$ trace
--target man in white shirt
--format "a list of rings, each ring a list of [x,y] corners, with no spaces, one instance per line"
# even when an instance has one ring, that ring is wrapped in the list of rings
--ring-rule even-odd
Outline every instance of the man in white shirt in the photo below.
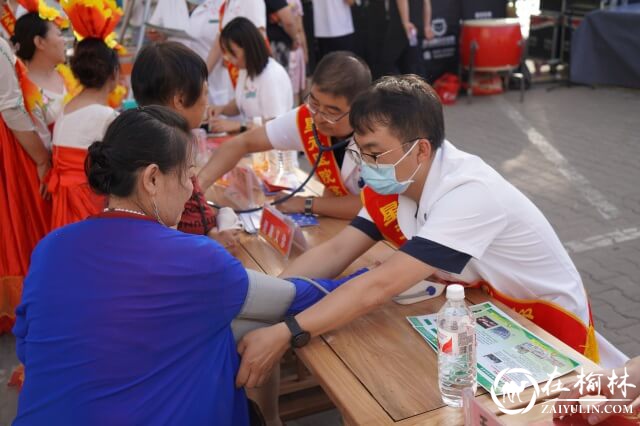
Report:
[[[267,151],[271,149],[305,151],[312,165],[319,154],[318,142],[326,148],[335,147],[333,151],[322,152],[316,175],[325,186],[325,191],[322,197],[294,197],[278,206],[281,210],[292,213],[303,212],[348,219],[355,217],[361,207],[358,169],[352,157],[345,155],[345,148],[349,143],[353,131],[349,124],[350,105],[356,96],[368,88],[371,83],[371,76],[368,66],[359,58],[346,52],[333,52],[319,63],[312,79],[311,89],[305,104],[269,122],[263,127],[257,127],[245,132],[226,142],[217,150],[198,176],[203,188],[207,188],[223,175],[234,167],[243,156],[249,153]]]
[[[428,277],[444,282],[457,282],[485,288],[494,296],[593,360],[598,361],[598,351],[586,293],[578,272],[551,226],[540,211],[519,191],[479,158],[459,150],[445,139],[442,107],[436,92],[418,76],[409,75],[383,78],[353,103],[350,118],[359,150],[352,153],[361,159],[361,175],[367,185],[390,200],[389,204],[365,207],[352,224],[326,242],[301,255],[283,272],[283,276],[335,277],[385,235],[392,235],[394,230],[402,233],[406,239],[399,250],[379,266],[345,284],[318,303],[294,317],[299,327],[314,336],[333,330],[380,306]],[[287,325],[280,323],[247,335],[238,348],[243,358],[236,384],[252,387],[260,383],[268,370],[289,345],[292,335]]]
[[[313,11],[314,33],[318,46],[318,60],[321,60],[328,53],[341,50],[350,51],[354,51],[354,28],[350,6],[355,3],[355,0],[313,0]]]

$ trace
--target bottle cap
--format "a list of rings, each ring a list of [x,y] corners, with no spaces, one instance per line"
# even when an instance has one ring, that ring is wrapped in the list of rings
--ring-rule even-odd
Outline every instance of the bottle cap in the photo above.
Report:
[[[446,297],[447,299],[456,300],[463,300],[465,296],[464,293],[464,288],[462,285],[458,284],[455,284],[447,286],[446,293]]]

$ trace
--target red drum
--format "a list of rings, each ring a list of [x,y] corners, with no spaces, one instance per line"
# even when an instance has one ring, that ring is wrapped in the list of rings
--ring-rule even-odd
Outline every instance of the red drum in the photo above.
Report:
[[[516,68],[520,64],[523,48],[520,24],[517,18],[505,18],[501,19],[463,20],[460,42],[460,56],[462,64],[465,68],[469,68],[471,60],[472,45],[475,46],[475,55],[473,65],[474,71],[506,71]]]

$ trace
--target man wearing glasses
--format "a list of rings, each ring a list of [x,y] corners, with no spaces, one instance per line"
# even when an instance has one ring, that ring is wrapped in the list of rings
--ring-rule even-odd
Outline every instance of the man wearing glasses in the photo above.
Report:
[[[331,239],[301,255],[283,271],[282,276],[301,276],[334,277],[385,236],[385,222],[397,220],[404,239],[399,250],[378,266],[349,281],[317,303],[285,322],[248,333],[237,347],[243,359],[235,384],[251,387],[261,383],[269,369],[289,345],[300,346],[300,334],[313,337],[336,329],[373,310],[427,278],[443,283],[455,282],[488,290],[494,297],[530,319],[578,351],[597,362],[599,358],[598,344],[609,347],[601,365],[615,365],[614,353],[607,341],[598,337],[597,343],[586,292],[578,272],[552,227],[537,207],[517,189],[477,156],[462,152],[445,139],[443,111],[437,93],[418,76],[383,77],[353,102],[350,119],[359,151],[348,152],[361,163],[361,175],[367,186],[379,193],[396,200],[395,209],[373,215],[376,206],[367,205],[352,223]]]
[[[311,164],[315,164],[320,151],[318,143],[328,150],[321,154],[316,174],[317,178],[325,185],[325,191],[321,197],[295,197],[277,206],[285,212],[315,214],[347,219],[355,217],[362,206],[360,197],[359,172],[353,156],[345,156],[345,142],[350,139],[353,131],[349,123],[350,105],[357,95],[367,89],[371,83],[371,74],[367,64],[349,52],[335,52],[326,56],[317,66],[312,80],[310,92],[303,105],[269,122],[263,127],[253,128],[222,144],[198,175],[202,187],[206,188],[235,166],[242,157],[249,153],[262,152],[274,149],[299,151],[304,150]],[[331,146],[339,144],[339,148],[328,152]]]

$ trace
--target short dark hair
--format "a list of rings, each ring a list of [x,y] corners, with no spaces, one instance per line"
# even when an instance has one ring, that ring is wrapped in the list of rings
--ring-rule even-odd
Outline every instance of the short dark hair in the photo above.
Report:
[[[202,95],[203,85],[208,80],[208,71],[204,60],[190,49],[178,42],[165,42],[157,44],[151,44],[143,48],[139,53],[134,63],[131,76],[131,85],[134,96],[138,104],[143,106],[152,105],[168,105],[175,94],[182,93],[185,97],[185,107],[192,107]]]
[[[234,43],[244,50],[247,74],[250,78],[254,78],[262,73],[268,64],[269,54],[264,38],[256,26],[249,20],[243,17],[237,17],[225,25],[220,35],[220,43],[222,48],[227,51],[232,52],[230,42]]]
[[[380,79],[369,89],[358,97],[351,106],[350,123],[355,132],[361,134],[370,133],[380,126],[388,128],[391,133],[405,143],[416,138],[427,138],[434,150],[441,146],[445,136],[444,122],[442,105],[436,92],[425,80],[415,75],[403,75],[401,76],[387,76]]]
[[[336,96],[341,96],[346,98],[348,103],[351,104],[358,94],[366,90],[370,86],[372,81],[371,72],[367,64],[360,58],[351,52],[343,51],[337,51],[328,54],[318,63],[312,78],[312,85],[315,85],[321,92]]]
[[[11,41],[16,49],[16,55],[21,59],[27,61],[31,60],[35,54],[36,48],[34,40],[37,36],[45,38],[52,24],[46,20],[42,19],[37,12],[31,12],[20,17],[16,22],[13,36],[11,37]]]
[[[84,87],[99,89],[103,87],[111,77],[114,77],[119,67],[119,61],[117,53],[112,49],[107,46],[103,40],[95,38],[86,38],[76,44],[73,55],[70,60],[71,69],[74,75]]]
[[[85,165],[85,170],[90,186],[100,194],[124,197],[130,196],[134,190],[139,169],[156,163],[163,174],[176,170],[181,175],[187,168],[187,161],[191,154],[192,138],[188,123],[185,118],[168,108],[161,106],[149,106],[123,111],[108,127],[102,142],[95,142],[89,147]]]

